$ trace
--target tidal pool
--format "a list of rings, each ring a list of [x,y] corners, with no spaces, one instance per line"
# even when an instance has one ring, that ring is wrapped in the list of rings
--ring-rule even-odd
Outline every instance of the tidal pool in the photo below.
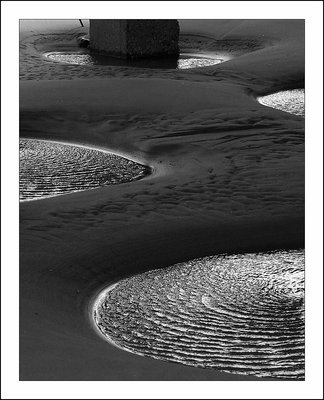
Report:
[[[80,65],[99,65],[118,66],[143,68],[164,69],[184,69],[202,67],[213,65],[223,62],[224,60],[216,56],[214,57],[211,55],[184,53],[180,55],[178,59],[173,57],[131,60],[126,60],[112,57],[93,54],[88,51],[81,51],[77,52],[54,52],[46,53],[45,57],[53,61],[69,64]]]
[[[266,106],[274,108],[293,114],[305,117],[305,112],[304,99],[305,93],[304,89],[295,89],[293,90],[282,91],[258,98],[258,101],[262,104]]]
[[[19,181],[20,201],[32,200],[60,195],[84,190],[97,188],[103,186],[129,182],[143,177],[150,171],[147,167],[117,155],[103,151],[81,146],[43,140],[25,139],[20,139],[19,148],[20,146],[20,177]]]
[[[300,380],[304,378],[304,250],[248,254],[211,256],[140,274],[123,280],[102,291],[95,302],[92,316],[97,330],[111,343],[125,350],[141,355],[202,368],[210,368],[230,373],[250,375],[265,378]]]

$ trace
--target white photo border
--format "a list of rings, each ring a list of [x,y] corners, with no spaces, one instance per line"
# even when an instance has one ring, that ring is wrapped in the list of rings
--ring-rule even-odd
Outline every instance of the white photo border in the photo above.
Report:
[[[2,13],[2,33],[2,126],[1,174],[2,200],[1,204],[2,226],[2,392],[5,399],[76,398],[81,399],[134,398],[189,398],[254,399],[258,398],[313,399],[322,398],[323,378],[323,250],[323,51],[323,3],[319,1],[173,1],[169,2],[159,1],[142,2],[134,1],[56,1],[3,1],[1,5]],[[90,382],[31,382],[19,381],[18,370],[19,361],[18,282],[19,243],[18,194],[19,159],[17,146],[19,134],[19,19],[75,19],[106,18],[149,18],[206,19],[305,19],[306,23],[306,380],[301,382],[232,381],[198,382]]]

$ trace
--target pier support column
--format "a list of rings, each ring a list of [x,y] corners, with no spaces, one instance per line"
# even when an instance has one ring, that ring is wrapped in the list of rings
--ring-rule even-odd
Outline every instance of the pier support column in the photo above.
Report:
[[[121,58],[144,58],[170,56],[175,56],[179,54],[179,48],[178,44],[179,36],[179,25],[177,20],[90,20],[90,49],[95,52]]]

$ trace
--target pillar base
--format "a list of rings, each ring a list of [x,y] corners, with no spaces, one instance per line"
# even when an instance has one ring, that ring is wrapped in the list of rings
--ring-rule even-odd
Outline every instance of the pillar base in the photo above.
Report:
[[[145,58],[172,56],[179,56],[179,50],[178,42],[179,38],[179,25],[177,20],[90,20],[90,49],[94,52],[120,58],[128,59]]]

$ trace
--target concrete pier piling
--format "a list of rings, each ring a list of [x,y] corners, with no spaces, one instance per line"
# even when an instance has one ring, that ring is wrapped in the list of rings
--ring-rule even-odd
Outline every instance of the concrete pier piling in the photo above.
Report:
[[[90,20],[90,49],[94,52],[120,58],[130,59],[172,56],[177,56],[179,53],[178,39],[179,41],[179,25],[177,20],[99,20]]]

